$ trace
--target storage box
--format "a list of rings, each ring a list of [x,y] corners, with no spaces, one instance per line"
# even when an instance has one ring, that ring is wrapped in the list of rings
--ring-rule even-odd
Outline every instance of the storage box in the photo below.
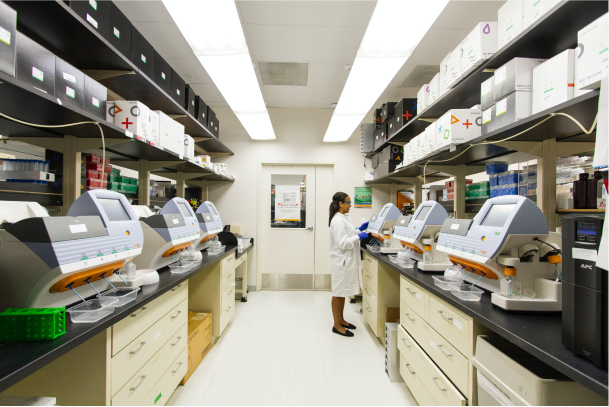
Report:
[[[481,136],[481,111],[477,109],[451,109],[442,116],[437,122],[436,145],[436,150],[444,150],[451,146],[464,143]]]
[[[115,120],[115,102],[113,101],[107,101],[106,104],[106,121],[110,123],[114,124]]]
[[[533,69],[544,62],[544,59],[526,58],[515,58],[510,61],[496,70],[494,73],[495,85],[495,102],[515,91],[522,91],[531,92],[533,81]]]
[[[395,116],[389,119],[387,123],[388,129],[387,128],[388,135],[388,139],[392,137],[395,133],[395,129],[394,124],[395,120]]]
[[[439,73],[434,76],[430,82],[429,87],[430,91],[429,92],[429,103],[432,104],[438,100],[440,98],[441,94],[440,90],[441,74]]]
[[[203,127],[207,128],[208,124],[208,108],[206,104],[200,96],[196,96],[195,98],[196,114],[196,118],[203,126]]]
[[[375,130],[374,141],[374,149],[376,150],[378,149],[385,143],[386,139],[386,130],[387,126],[385,123]]]
[[[152,80],[154,76],[153,64],[154,54],[154,48],[134,26],[132,26],[131,39],[131,62],[150,79]]]
[[[522,32],[523,28],[523,0],[508,0],[498,11],[498,43],[497,50],[499,50]]]
[[[475,27],[461,43],[460,70],[462,78],[467,75],[489,58],[497,51],[497,22],[480,22]]]
[[[192,375],[203,360],[212,348],[212,313],[201,313],[189,312],[188,317],[188,338],[187,342],[188,348],[188,368],[186,373],[179,385],[184,385]]]
[[[459,45],[456,49],[452,51],[442,60],[440,68],[441,68],[440,75],[441,73],[440,88],[440,96],[447,92],[447,90],[452,88],[452,87],[460,76],[460,54],[461,50]]]
[[[70,3],[70,8],[75,12],[101,35],[103,38],[108,39],[108,33],[110,17],[110,7],[107,1],[96,0],[82,1],[76,1],[72,0]]]
[[[577,57],[581,55],[581,46],[580,48],[579,46],[575,48],[575,53],[574,74],[574,96],[572,97],[576,98],[584,94],[592,91],[593,90],[589,90],[579,89],[578,80],[578,68],[580,59]]]
[[[15,78],[16,54],[16,32],[17,15],[16,11],[11,8],[3,2],[0,2],[0,71],[1,71]]]
[[[374,132],[376,129],[375,123],[363,123],[360,127],[360,153],[368,153],[374,151]]]
[[[381,119],[382,109],[375,109],[374,116],[374,122],[376,123],[377,127],[378,128],[381,124]]]
[[[154,146],[160,146],[160,115],[155,111],[149,111],[150,127],[149,136],[147,141]]]
[[[420,136],[419,147],[420,154],[422,157],[426,157],[432,154],[436,149],[436,145],[437,121],[430,124]]]
[[[382,110],[381,115],[381,123],[387,123],[390,117],[393,117],[394,113],[395,107],[397,104],[397,102],[388,102],[384,104],[383,105],[381,109]]]
[[[133,133],[135,138],[146,142],[150,136],[150,111],[148,107],[139,101],[123,101],[115,100],[115,125],[120,127]]]
[[[172,120],[172,130],[173,146],[175,146],[171,150],[179,156],[184,156],[184,144],[185,126],[174,120]]]
[[[208,123],[207,128],[213,135],[214,131],[214,128],[216,124],[216,117],[215,113],[211,107],[209,105],[208,108]]]
[[[189,135],[185,134],[184,137],[184,158],[190,159],[194,159],[194,152],[195,154],[194,145],[195,143],[193,138]]]
[[[394,124],[396,131],[400,129],[412,119],[417,115],[417,100],[413,98],[404,98],[395,106],[394,113]]]
[[[372,156],[371,161],[372,168],[375,169],[378,167],[379,163],[379,154],[375,154],[377,155]]]
[[[63,105],[83,109],[84,93],[84,73],[77,69],[60,58],[56,56],[55,61],[55,97],[60,100]]]
[[[83,104],[84,110],[98,118],[103,120],[106,116],[107,88],[93,79],[86,75],[84,76],[84,99]]]
[[[426,84],[418,91],[417,96],[417,109],[416,113],[417,115],[421,113],[430,103],[430,89],[429,84]]]
[[[16,37],[17,42],[16,47],[16,54],[17,62],[16,77],[31,86],[54,97],[55,75],[55,55],[50,52],[38,44],[19,32],[17,32]]]
[[[408,165],[413,161],[412,158],[412,140],[408,143],[403,146],[403,152],[404,158],[403,163],[404,165]]]
[[[413,138],[409,143],[410,147],[410,163],[415,162],[420,159],[420,155],[421,151],[419,149],[419,145],[421,137],[422,136],[420,135],[425,133],[420,133],[420,134],[414,137]]]
[[[574,79],[575,49],[568,49],[534,68],[533,72],[532,115],[572,99],[574,92]]]
[[[526,29],[560,2],[559,0],[524,0],[523,5],[523,30]]]
[[[153,79],[156,85],[160,87],[164,92],[170,95],[171,91],[171,84],[172,70],[169,64],[154,50],[153,53]]]
[[[496,127],[495,105],[492,105],[482,112],[482,121],[481,134],[484,135],[494,131]]]
[[[175,143],[173,143],[172,133],[174,120],[158,109],[154,111],[159,117],[159,139],[160,145],[163,149],[167,149],[172,152],[175,147]]]
[[[378,157],[379,164],[386,161],[390,161],[403,162],[403,147],[395,145],[390,145],[386,147],[378,154],[379,158]]]
[[[179,74],[172,69],[171,77],[171,81],[170,96],[182,107],[184,107],[186,99],[185,96],[185,82],[179,75]]]
[[[578,42],[580,49],[580,53],[577,57],[577,71],[578,73],[576,86],[580,89],[595,89],[600,87],[601,79],[607,76],[607,64],[609,52],[607,50],[607,14],[605,14],[578,32]]]
[[[109,8],[108,42],[127,58],[129,59],[131,55],[131,39],[132,25],[130,21],[118,8],[113,2],[103,1]]]
[[[495,92],[494,75],[489,78],[481,84],[481,109],[484,110],[488,109],[491,106],[495,104]]]
[[[503,99],[496,102],[495,109],[496,130],[500,129],[510,124],[528,117],[532,114],[532,92],[517,91],[512,93]]]
[[[195,117],[196,113],[196,102],[195,100],[197,95],[196,95],[194,91],[190,85],[186,84],[185,87],[185,100],[186,100],[184,108],[194,117]]]

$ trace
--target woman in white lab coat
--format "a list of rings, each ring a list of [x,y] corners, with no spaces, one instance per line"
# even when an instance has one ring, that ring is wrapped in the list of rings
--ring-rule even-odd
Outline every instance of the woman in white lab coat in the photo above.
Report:
[[[345,297],[360,294],[359,271],[361,263],[360,257],[359,240],[369,237],[366,232],[361,232],[369,226],[367,222],[360,226],[359,230],[354,227],[348,215],[351,207],[350,197],[346,193],[337,192],[333,197],[329,210],[329,223],[330,231],[329,248],[332,270],[332,310],[334,321],[333,332],[339,335],[350,337],[355,336],[349,329],[355,330],[355,326],[345,321],[343,315]]]

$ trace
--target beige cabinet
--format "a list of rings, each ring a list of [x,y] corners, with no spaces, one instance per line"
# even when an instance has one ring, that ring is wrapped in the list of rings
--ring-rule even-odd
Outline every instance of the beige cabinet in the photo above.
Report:
[[[388,307],[398,308],[400,304],[399,274],[394,270],[382,264],[379,264],[376,259],[364,253],[364,258],[362,263],[363,287],[363,313],[366,321],[376,336],[384,341],[385,326]]]

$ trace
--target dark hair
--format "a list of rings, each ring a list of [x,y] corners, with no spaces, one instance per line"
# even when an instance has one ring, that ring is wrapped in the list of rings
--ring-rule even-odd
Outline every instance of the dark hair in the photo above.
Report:
[[[334,216],[339,210],[340,206],[339,205],[340,201],[344,203],[344,201],[348,196],[349,195],[343,192],[338,192],[333,195],[332,202],[330,205],[329,210],[329,227]]]

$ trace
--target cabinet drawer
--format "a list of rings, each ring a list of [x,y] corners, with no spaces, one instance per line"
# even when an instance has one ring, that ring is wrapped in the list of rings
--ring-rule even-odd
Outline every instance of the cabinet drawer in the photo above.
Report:
[[[247,254],[245,254],[243,255],[237,259],[237,258],[235,259],[234,266],[235,268],[241,265],[247,258]]]
[[[377,332],[378,322],[377,315],[376,313],[366,301],[365,299],[363,302],[363,311],[365,319],[375,335],[376,336],[378,336]]]
[[[221,276],[221,281],[220,294],[225,293],[228,288],[235,285],[235,270],[234,268],[230,270],[225,274]]]
[[[378,279],[376,275],[371,273],[369,270],[363,269],[363,283],[369,287],[374,294],[378,293]]]
[[[376,294],[365,284],[364,283],[364,287],[363,298],[368,304],[372,310],[376,313],[378,313],[378,298]]]
[[[172,289],[168,292],[146,305],[136,310],[127,317],[112,326],[112,355],[114,356],[129,344],[181,302],[187,298],[188,288],[186,280]]]
[[[378,276],[378,261],[374,258],[365,253],[364,253],[362,265],[363,265],[363,268],[367,270],[375,276]]]
[[[413,344],[414,346],[414,341],[404,328],[400,325],[398,326],[397,335],[398,339],[397,346],[401,354],[408,357],[409,354],[411,359],[414,351]]]
[[[139,405],[146,406],[161,406],[166,404],[184,376],[186,374],[188,361],[188,353],[187,349],[184,349],[163,376],[148,394],[147,394]]]
[[[400,299],[422,318],[427,319],[427,311],[429,299],[429,294],[424,290],[412,283],[402,276],[400,282]]]
[[[220,335],[228,324],[232,318],[235,312],[235,291],[234,286],[228,288],[223,294],[221,298],[221,308],[222,312],[220,318]]]
[[[472,356],[469,351],[470,335],[470,327],[471,321],[460,314],[450,307],[434,298],[430,296],[429,309],[429,322],[432,327],[464,355],[468,358]]]
[[[225,274],[232,269],[234,269],[235,259],[235,254],[234,252],[222,259],[221,264],[221,274],[223,275]]]
[[[433,329],[429,329],[429,337],[428,346],[424,347],[428,354],[462,393],[467,395],[469,393],[468,388],[468,382],[469,360],[465,357],[445,339]]]
[[[180,327],[184,328],[187,321],[187,301],[184,300],[170,311],[135,340],[123,349],[111,359],[112,367],[112,394],[116,393],[161,347],[164,344],[178,331]],[[182,335],[181,339],[186,341],[186,335]]]
[[[412,337],[419,343],[424,343],[428,341],[430,328],[428,324],[409,307],[405,303],[401,302],[400,309],[400,322],[408,334]]]
[[[430,406],[437,405],[433,398],[426,389],[422,382],[420,380],[416,372],[405,356],[401,355],[400,360],[400,373],[406,384],[420,406]]]
[[[420,363],[415,364],[419,378],[435,401],[438,405],[451,406],[462,406],[467,404],[467,400],[457,389],[444,374],[425,353],[421,351],[421,356]]]

